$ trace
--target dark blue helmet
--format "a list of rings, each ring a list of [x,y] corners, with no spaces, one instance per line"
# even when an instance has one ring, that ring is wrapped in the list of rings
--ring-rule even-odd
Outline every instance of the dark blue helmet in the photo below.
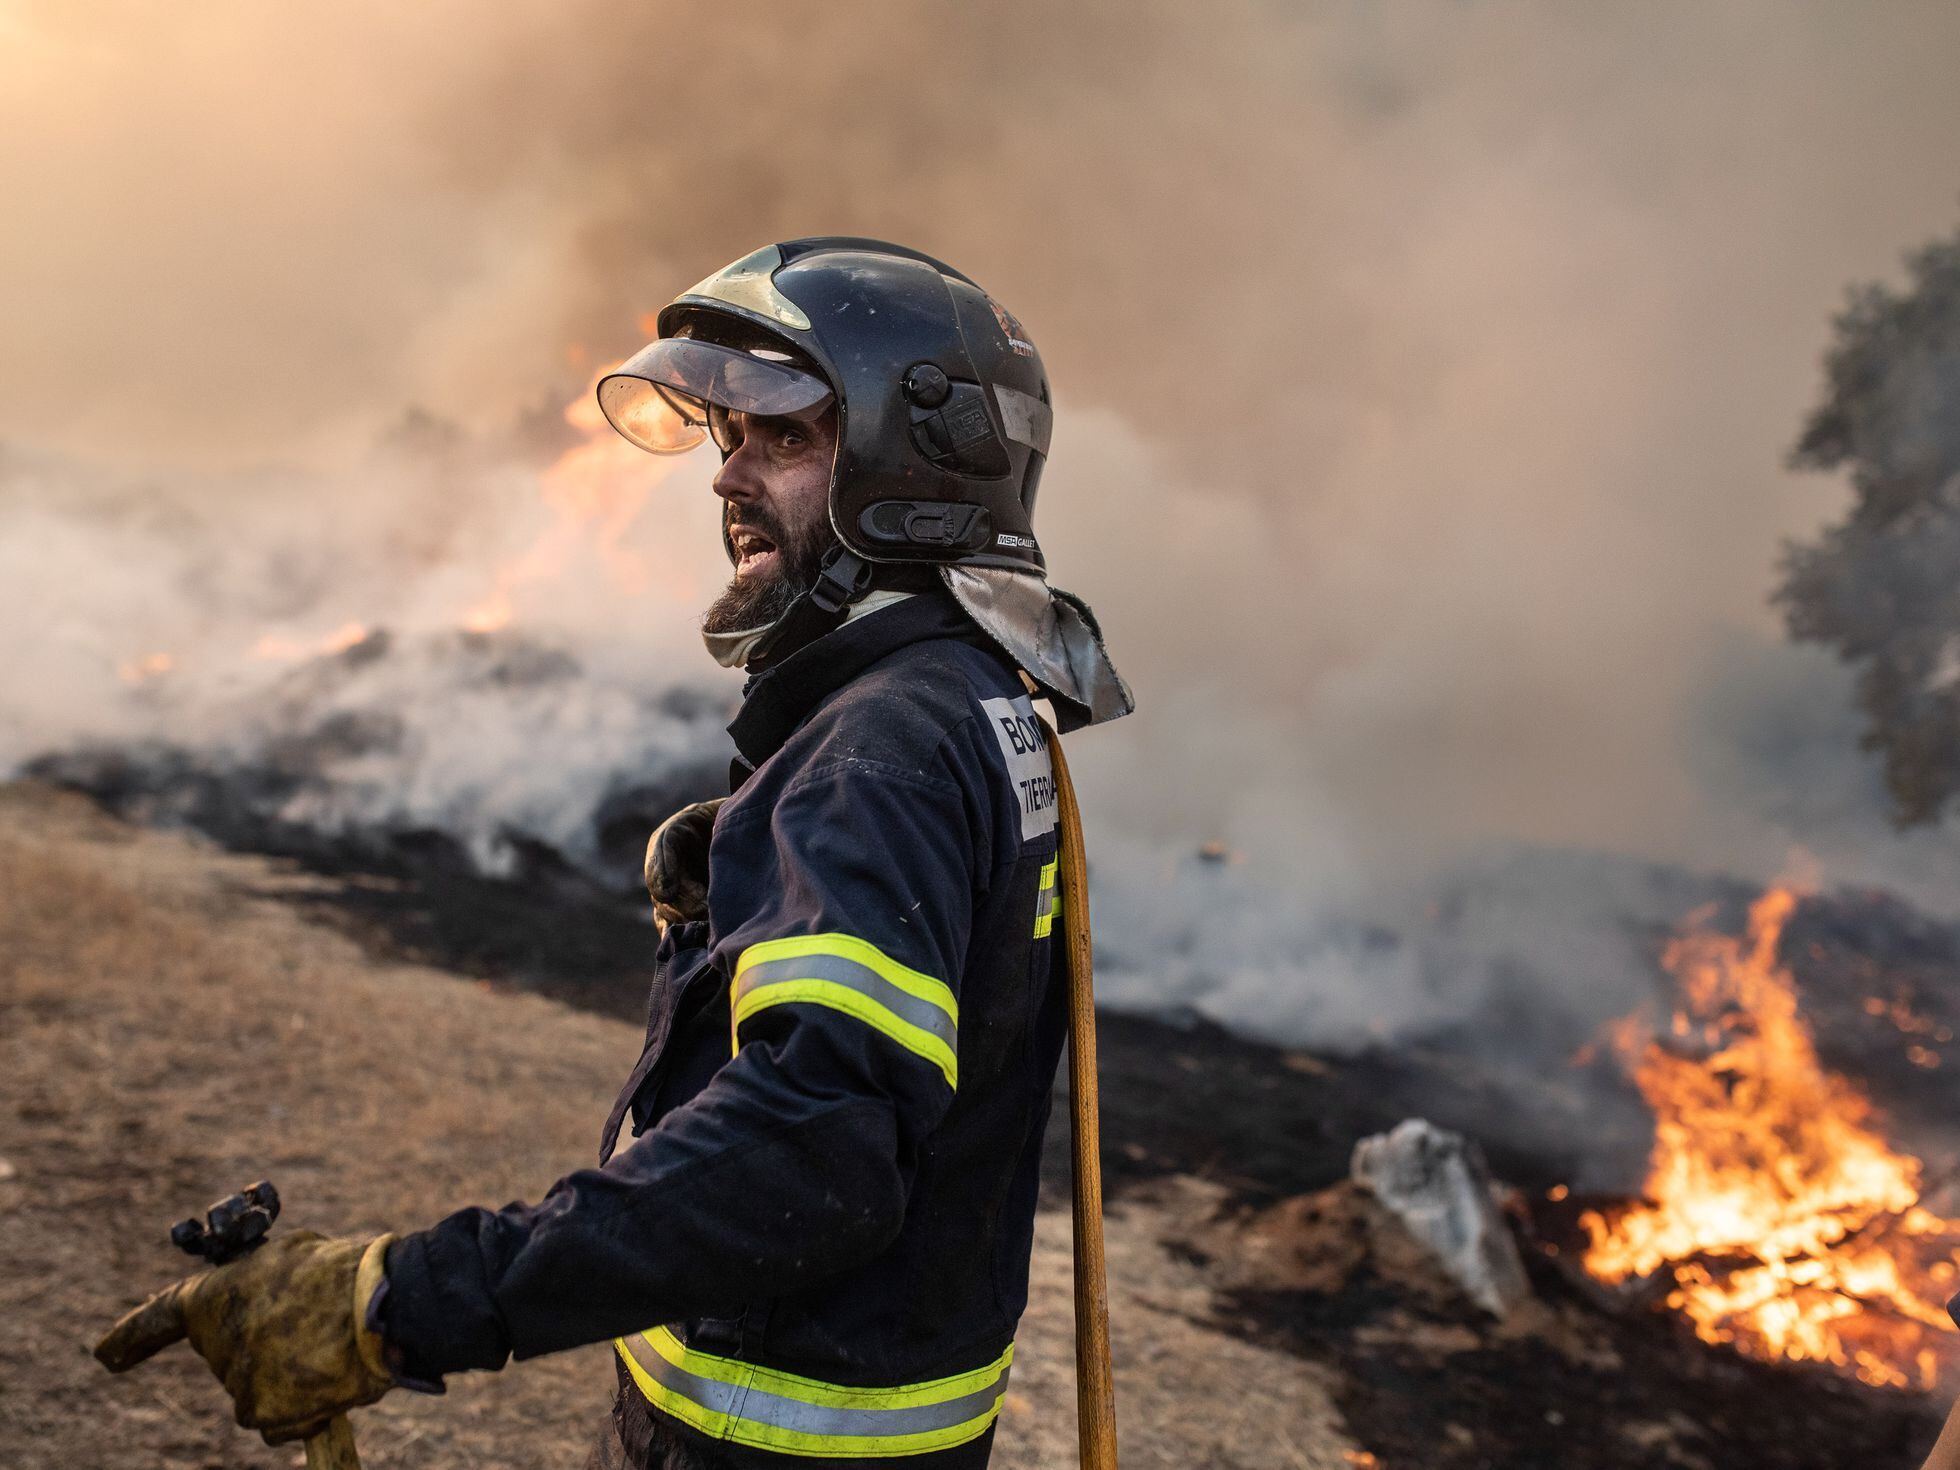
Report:
[[[676,452],[716,433],[729,412],[815,417],[835,403],[840,421],[828,504],[833,530],[848,552],[873,563],[951,563],[1042,570],[1045,564],[1032,527],[1034,501],[1053,426],[1049,389],[1039,355],[1018,321],[967,277],[923,253],[866,238],[816,237],[767,246],[717,272],[677,298],[657,317],[658,338],[599,383],[599,401],[608,419],[627,439],[654,452]]]

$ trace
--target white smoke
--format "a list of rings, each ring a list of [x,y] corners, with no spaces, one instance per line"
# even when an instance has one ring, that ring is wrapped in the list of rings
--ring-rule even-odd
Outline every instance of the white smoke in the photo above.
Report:
[[[15,457],[0,465],[0,620],[31,633],[0,646],[0,675],[10,693],[0,720],[0,766],[65,752],[143,747],[157,758],[256,783],[263,816],[329,834],[426,828],[453,836],[492,875],[511,871],[513,839],[544,843],[579,865],[599,866],[592,816],[610,794],[722,767],[733,681],[702,659],[689,627],[707,587],[694,549],[715,542],[717,521],[702,466],[648,462],[622,443],[598,445],[601,472],[629,468],[628,511],[640,494],[672,493],[660,517],[630,514],[616,539],[544,499],[551,454],[472,444],[422,425],[335,472],[254,477],[259,496],[181,477],[132,483],[69,462]],[[463,623],[501,598],[516,625],[478,634]],[[665,480],[690,481],[683,498]]]
[[[701,658],[692,625],[724,573],[703,465],[634,464],[645,498],[614,541],[564,530],[538,476],[573,438],[556,418],[597,364],[637,346],[637,316],[762,240],[835,229],[903,239],[946,255],[1014,307],[1045,347],[1061,411],[1039,519],[1056,579],[1096,605],[1142,713],[1075,744],[1123,989],[1293,1036],[1452,1022],[1489,1001],[1484,979],[1448,990],[1439,973],[1503,973],[1498,932],[1529,948],[1565,914],[1598,945],[1536,962],[1556,990],[1639,955],[1574,892],[1550,885],[1542,919],[1492,900],[1484,963],[1417,951],[1436,901],[1497,842],[1606,851],[1766,876],[1804,841],[1832,880],[1920,875],[1951,837],[1887,838],[1861,756],[1815,740],[1799,769],[1758,738],[1770,700],[1816,708],[1844,698],[1837,673],[1781,646],[1764,603],[1779,537],[1814,525],[1837,493],[1778,468],[1812,395],[1827,313],[1843,287],[1950,223],[1960,99],[1949,76],[1960,14],[1749,2],[1698,13],[1495,5],[1422,8],[836,4],[745,21],[679,6],[357,4],[319,15],[229,0],[92,13],[19,0],[0,12],[0,320],[0,617],[0,763],[96,741],[161,740],[243,761],[294,733],[267,717],[303,661],[254,650],[320,647],[351,623],[390,631],[392,654],[320,696],[335,713],[386,712],[407,731],[388,753],[336,761],[342,796],[305,795],[301,816],[446,824],[494,864],[516,829],[569,845],[605,791],[707,735],[648,714],[673,687],[733,688]],[[582,670],[547,694],[492,696],[443,665],[458,625],[538,546],[545,570],[513,592],[516,630]],[[1182,877],[1203,840],[1244,853],[1218,895]]]

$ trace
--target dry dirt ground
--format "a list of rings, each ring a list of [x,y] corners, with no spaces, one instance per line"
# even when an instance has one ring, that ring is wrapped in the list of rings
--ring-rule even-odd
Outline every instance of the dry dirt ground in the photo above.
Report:
[[[287,900],[321,880],[177,835],[125,827],[76,797],[26,785],[0,788],[0,1321],[0,1467],[280,1467],[303,1463],[295,1448],[272,1450],[231,1424],[216,1384],[181,1346],[123,1378],[109,1378],[88,1355],[93,1338],[122,1311],[187,1266],[164,1240],[168,1224],[255,1178],[271,1176],[287,1202],[284,1222],[342,1234],[418,1226],[461,1204],[536,1197],[558,1175],[590,1159],[612,1090],[638,1054],[637,1028],[428,968],[379,962]],[[1163,1246],[1190,1193],[1172,1181],[1118,1205],[1109,1225],[1123,1459],[1127,1467],[1335,1467],[1371,1463],[1341,1431],[1326,1370],[1303,1358],[1219,1333],[1206,1324],[1218,1305],[1194,1255]],[[613,1374],[602,1346],[459,1378],[443,1399],[398,1393],[355,1419],[369,1469],[578,1466],[609,1399]],[[1042,1215],[1033,1292],[994,1461],[1006,1470],[1074,1462],[1068,1219]]]

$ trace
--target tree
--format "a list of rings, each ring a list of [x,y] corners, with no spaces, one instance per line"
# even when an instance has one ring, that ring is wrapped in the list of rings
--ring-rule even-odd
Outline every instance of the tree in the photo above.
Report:
[[[1827,644],[1857,670],[1856,699],[1867,723],[1860,744],[1880,754],[1896,822],[1902,826],[1933,822],[1960,797],[1960,232],[1909,256],[1910,285],[1901,292],[1876,284],[1855,288],[1834,323],[1834,341],[1826,359],[1827,388],[1790,457],[1793,468],[1849,471],[1855,497],[1848,515],[1810,541],[1785,543],[1776,598],[1792,638]]]

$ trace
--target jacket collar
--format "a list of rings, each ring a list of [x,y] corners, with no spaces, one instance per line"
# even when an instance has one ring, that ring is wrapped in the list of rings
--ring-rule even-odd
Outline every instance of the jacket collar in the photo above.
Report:
[[[978,631],[951,597],[935,592],[912,596],[854,619],[813,642],[749,681],[740,710],[728,728],[739,755],[731,767],[731,788],[739,786],[753,770],[775,753],[820,701],[896,650],[917,642],[948,637],[985,645]]]

